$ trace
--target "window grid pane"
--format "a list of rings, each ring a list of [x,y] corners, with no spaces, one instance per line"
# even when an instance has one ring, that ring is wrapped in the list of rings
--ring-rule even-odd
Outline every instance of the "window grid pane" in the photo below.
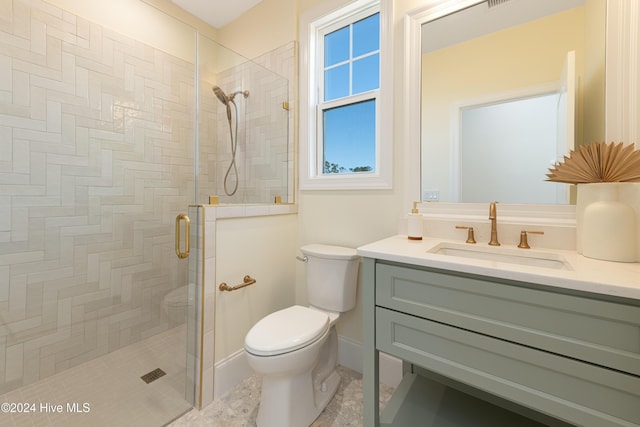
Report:
[[[325,46],[324,59],[325,67],[329,67],[349,60],[351,55],[350,54],[349,46],[350,42],[350,27],[344,27],[344,28],[331,32],[325,36]]]
[[[344,97],[350,94],[349,82],[350,80],[350,64],[348,63],[338,67],[334,67],[325,71],[325,75],[324,79],[325,85],[325,94],[324,92],[325,99],[335,99]]]
[[[357,94],[362,93],[379,88],[379,67],[376,66],[379,64],[379,54],[375,54],[356,60],[352,64],[352,94]]]
[[[375,14],[352,24],[353,52],[353,57],[355,57],[374,52],[379,51],[380,41],[380,33],[379,14]]]

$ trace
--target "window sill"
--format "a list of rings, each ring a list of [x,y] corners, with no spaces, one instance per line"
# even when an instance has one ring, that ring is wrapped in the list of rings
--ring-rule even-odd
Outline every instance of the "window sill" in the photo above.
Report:
[[[386,177],[375,174],[336,174],[334,175],[325,175],[313,177],[302,178],[300,184],[300,190],[304,191],[311,190],[369,190],[392,189],[392,181],[390,177]]]

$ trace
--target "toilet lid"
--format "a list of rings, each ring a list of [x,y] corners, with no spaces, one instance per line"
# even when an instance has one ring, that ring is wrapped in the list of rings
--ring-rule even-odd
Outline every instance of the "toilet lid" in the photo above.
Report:
[[[187,306],[189,301],[188,300],[188,288],[186,284],[173,290],[165,295],[164,300],[165,304],[172,307],[179,306]]]
[[[300,306],[295,305],[268,315],[256,323],[247,334],[245,340],[245,347],[248,352],[261,356],[268,356],[286,353],[303,347],[313,342],[321,336],[329,328],[329,318],[326,313]]]

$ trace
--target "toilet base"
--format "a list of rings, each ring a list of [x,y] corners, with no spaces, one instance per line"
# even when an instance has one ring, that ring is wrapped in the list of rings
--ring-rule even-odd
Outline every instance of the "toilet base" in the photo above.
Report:
[[[280,381],[276,378],[263,378],[263,393],[268,390],[268,395],[262,394],[256,422],[257,427],[309,427],[324,409],[335,394],[342,378],[334,371],[325,382],[325,386],[312,387],[311,376],[308,372],[295,379],[290,378],[285,381]],[[293,399],[292,390],[297,390]]]
[[[341,382],[341,378],[339,374],[334,370],[324,382],[324,386],[321,385],[321,389],[317,392],[315,397],[316,399],[316,407],[320,408],[315,418],[310,422],[313,422],[327,406],[334,396]],[[324,391],[322,389],[323,387]]]
[[[264,375],[262,381],[262,391],[256,423],[257,427],[308,427],[315,420],[326,407],[335,394],[340,384],[341,378],[336,371],[337,347],[337,335],[335,327],[331,327],[327,341],[323,345],[318,358],[318,362],[314,368],[300,373],[294,376]]]

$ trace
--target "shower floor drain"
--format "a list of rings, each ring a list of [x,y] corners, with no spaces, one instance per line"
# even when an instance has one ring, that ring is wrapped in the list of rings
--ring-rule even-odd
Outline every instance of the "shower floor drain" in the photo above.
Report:
[[[167,374],[163,370],[159,368],[158,368],[142,376],[141,375],[141,379],[147,383],[147,384],[152,382]]]

